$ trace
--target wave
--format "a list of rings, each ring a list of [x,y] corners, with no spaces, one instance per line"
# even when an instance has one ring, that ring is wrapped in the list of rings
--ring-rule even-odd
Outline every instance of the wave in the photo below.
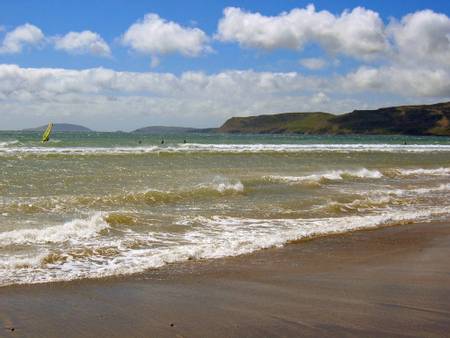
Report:
[[[8,147],[12,145],[16,145],[21,143],[20,142],[19,140],[13,140],[11,141],[6,141],[0,142],[0,148],[3,148]]]
[[[0,247],[12,245],[17,245],[55,243],[59,243],[69,241],[76,241],[91,238],[98,235],[100,232],[109,228],[108,222],[107,224],[102,213],[96,213],[87,219],[77,219],[58,225],[41,228],[34,228],[15,230],[4,232],[0,232]]]
[[[198,144],[193,143],[189,144],[179,144],[163,146],[113,147],[52,147],[48,146],[24,147],[0,147],[0,155],[28,154],[39,155],[46,155],[50,154],[63,155],[110,155],[133,154],[153,154],[176,153],[291,153],[314,152],[377,152],[402,153],[450,152],[450,145],[445,144],[407,145],[383,144]]]
[[[40,198],[35,197],[27,200],[13,201],[8,203],[4,203],[0,208],[0,214],[21,213],[32,214],[50,212],[59,212],[79,207],[89,207],[120,206],[124,204],[139,204],[139,203],[151,205],[165,204],[207,198],[218,198],[226,196],[230,196],[244,193],[245,189],[244,185],[238,180],[231,180],[224,178],[215,178],[212,182],[200,184],[189,189],[181,190],[164,190],[150,189],[142,191],[135,191],[99,196],[92,195],[72,196],[55,196],[51,197],[47,196]]]
[[[376,170],[371,170],[364,168],[356,170],[334,170],[320,173],[316,174],[312,174],[303,176],[288,176],[272,175],[264,176],[264,179],[275,182],[300,183],[322,183],[327,181],[331,181],[342,180],[348,178],[380,178],[384,176],[380,171]]]
[[[426,168],[404,169],[393,169],[392,171],[394,175],[399,176],[446,176],[450,175],[450,168],[442,167],[438,168],[430,168],[424,169]]]
[[[188,232],[178,233],[136,232],[130,229],[121,237],[113,237],[109,232],[101,232],[109,227],[104,218],[109,216],[97,214],[86,220],[74,220],[63,225],[39,229],[25,229],[0,234],[0,243],[39,244],[42,255],[9,255],[0,257],[0,285],[47,282],[121,275],[142,272],[151,268],[157,268],[166,264],[194,259],[208,259],[240,255],[271,247],[282,246],[289,242],[313,237],[384,226],[416,222],[426,222],[450,216],[450,206],[425,208],[419,210],[392,210],[370,215],[321,218],[273,219],[256,219],[224,216],[202,217],[181,217],[176,224],[185,226]],[[46,243],[60,243],[56,250]]]
[[[323,205],[317,206],[312,210],[313,214],[323,214],[323,212],[342,213],[347,213],[366,212],[372,210],[381,210],[384,208],[403,206],[411,206],[416,204],[421,201],[436,197],[439,201],[443,197],[435,194],[435,193],[446,192],[450,191],[450,184],[441,184],[433,187],[423,188],[397,189],[377,189],[368,191],[364,190],[360,191],[353,191],[351,195],[347,197],[351,201],[330,201]],[[354,193],[359,196],[356,198],[354,197]]]
[[[227,178],[219,176],[216,176],[211,183],[205,184],[201,184],[197,186],[197,189],[205,191],[209,190],[218,192],[222,194],[229,192],[234,193],[240,193],[244,192],[244,186],[241,181],[237,180],[233,181]]]
[[[430,208],[417,211],[408,210],[387,212],[364,216],[354,216],[306,219],[256,219],[214,216],[210,218],[200,217],[183,221],[183,224],[196,224],[216,230],[217,236],[222,241],[221,245],[216,245],[208,251],[201,251],[199,258],[217,258],[227,256],[234,256],[249,253],[261,249],[277,246],[281,246],[291,241],[314,237],[363,229],[368,229],[383,226],[402,224],[420,221],[424,222],[429,221],[436,217],[448,216],[450,212],[450,206],[440,208]],[[189,236],[195,238],[201,237],[201,233],[194,233]]]
[[[178,203],[185,201],[209,198],[215,198],[246,193],[246,185],[255,186],[267,183],[285,183],[291,185],[309,185],[313,187],[332,182],[348,180],[366,180],[379,179],[384,177],[393,178],[398,178],[414,176],[445,176],[450,175],[450,168],[440,167],[442,168],[426,169],[422,168],[410,169],[395,168],[391,169],[367,169],[367,168],[326,171],[312,174],[295,176],[283,175],[268,175],[246,179],[243,184],[240,180],[217,176],[209,182],[199,184],[183,190],[164,190],[150,189],[139,191],[127,191],[98,196],[94,195],[55,196],[36,197],[17,200],[2,204],[0,208],[0,214],[21,213],[32,214],[48,212],[58,212],[79,207],[90,207],[95,208],[107,206],[120,206],[124,204],[145,204],[152,205]],[[387,194],[401,196],[405,196],[409,194],[424,194],[435,191],[448,190],[449,185],[445,184],[437,187],[433,187],[409,189],[384,189],[367,192],[363,190],[362,194]]]
[[[76,197],[74,202],[87,205],[105,204],[110,205],[119,205],[123,203],[138,203],[157,204],[172,203],[199,198],[216,197],[237,194],[244,192],[244,185],[239,181],[232,181],[225,179],[215,179],[210,183],[200,184],[189,189],[183,190],[161,190],[151,189],[139,192],[126,192],[122,194],[109,195],[100,197],[90,196]]]
[[[450,175],[450,168],[442,167],[436,168],[427,169],[423,168],[409,169],[398,168],[388,169],[367,169],[365,168],[353,170],[349,169],[345,170],[332,170],[319,173],[299,176],[267,175],[262,178],[272,182],[281,182],[295,184],[309,183],[314,184],[324,183],[328,181],[336,181],[355,178],[364,179],[374,179],[381,178],[385,176],[390,177],[428,176],[446,176]]]
[[[406,205],[410,204],[410,201],[389,196],[379,196],[377,197],[371,197],[352,200],[351,202],[342,202],[334,201],[330,202],[323,206],[318,208],[322,213],[324,209],[325,210],[340,213],[349,213],[358,212],[376,209],[379,209],[393,205]]]
[[[370,195],[383,195],[406,196],[417,196],[437,192],[445,192],[450,191],[450,183],[446,184],[441,184],[437,186],[433,187],[425,188],[400,189],[384,189],[374,190],[369,192]],[[367,194],[367,191],[362,193]]]

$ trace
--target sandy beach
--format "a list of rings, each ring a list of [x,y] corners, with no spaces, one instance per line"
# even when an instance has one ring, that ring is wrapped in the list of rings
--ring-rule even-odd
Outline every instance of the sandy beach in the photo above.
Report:
[[[27,1],[0,1],[0,338],[245,337],[399,337],[450,338],[450,0],[410,1],[218,1],[142,0],[78,1],[31,0]]]
[[[405,225],[326,237],[290,244],[285,247],[265,250],[250,255],[216,260],[192,261],[182,264],[175,264],[143,274],[126,277],[0,288],[0,318],[2,329],[0,336],[11,337],[208,337],[253,337],[336,336],[445,337],[450,330],[450,225],[439,223]]]

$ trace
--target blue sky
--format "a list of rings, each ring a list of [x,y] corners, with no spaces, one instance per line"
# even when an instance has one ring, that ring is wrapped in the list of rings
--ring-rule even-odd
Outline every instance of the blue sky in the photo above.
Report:
[[[293,111],[322,110],[341,113],[358,108],[370,108],[395,104],[446,101],[450,96],[450,60],[450,4],[446,1],[169,1],[130,1],[118,0],[100,1],[17,0],[0,2],[0,83],[0,129],[13,129],[42,124],[48,121],[81,123],[102,130],[131,129],[151,124],[198,126],[217,126],[230,116]]]

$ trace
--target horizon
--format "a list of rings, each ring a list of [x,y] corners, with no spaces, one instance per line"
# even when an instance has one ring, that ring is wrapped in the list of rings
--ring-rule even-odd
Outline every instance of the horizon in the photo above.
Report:
[[[95,132],[123,132],[128,133],[133,132],[139,129],[147,128],[151,127],[172,128],[180,128],[205,129],[216,129],[221,127],[228,119],[236,117],[236,118],[245,117],[252,117],[268,115],[293,114],[309,114],[320,113],[331,114],[337,116],[347,114],[352,112],[342,112],[341,114],[337,114],[329,112],[321,111],[315,111],[313,112],[291,112],[271,113],[258,115],[238,116],[233,116],[224,121],[219,125],[215,126],[203,127],[189,126],[189,127],[178,125],[148,125],[129,130],[123,130],[119,129],[115,130],[97,130],[88,126],[75,122],[68,122],[50,121],[46,124],[41,125],[37,126],[32,126],[19,129],[0,129],[0,131],[31,131],[29,129],[42,128],[46,127],[48,123],[57,124],[65,124],[78,126],[87,128]],[[444,101],[442,102],[438,102],[427,104],[428,105],[432,105],[450,103],[450,101]],[[384,109],[394,107],[392,106],[387,106],[383,107],[375,108],[376,109]],[[424,104],[413,104],[408,106],[420,106]],[[406,105],[401,105],[397,107],[405,106]]]
[[[375,1],[350,1],[345,4],[326,1],[308,1],[265,3],[254,1],[224,1],[204,4],[200,1],[152,3],[136,1],[129,5],[125,0],[80,2],[72,0],[63,3],[32,0],[0,3],[0,130],[18,130],[40,126],[52,121],[82,125],[98,131],[129,131],[148,126],[174,126],[196,128],[215,128],[231,117],[267,115],[289,112],[324,112],[339,114],[366,109],[404,105],[427,104],[450,101],[450,4],[434,1],[411,1],[406,4],[388,4]],[[109,20],[97,20],[107,13]]]

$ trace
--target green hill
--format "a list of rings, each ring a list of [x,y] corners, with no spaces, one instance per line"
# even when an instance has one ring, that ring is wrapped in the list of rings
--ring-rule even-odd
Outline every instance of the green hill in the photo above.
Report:
[[[219,128],[217,132],[230,133],[290,133],[313,134],[393,134],[416,135],[442,135],[450,136],[450,102],[428,105],[390,107],[373,110],[358,110],[342,115],[335,115],[321,112],[307,113],[289,113],[243,117],[234,117],[229,119]]]

